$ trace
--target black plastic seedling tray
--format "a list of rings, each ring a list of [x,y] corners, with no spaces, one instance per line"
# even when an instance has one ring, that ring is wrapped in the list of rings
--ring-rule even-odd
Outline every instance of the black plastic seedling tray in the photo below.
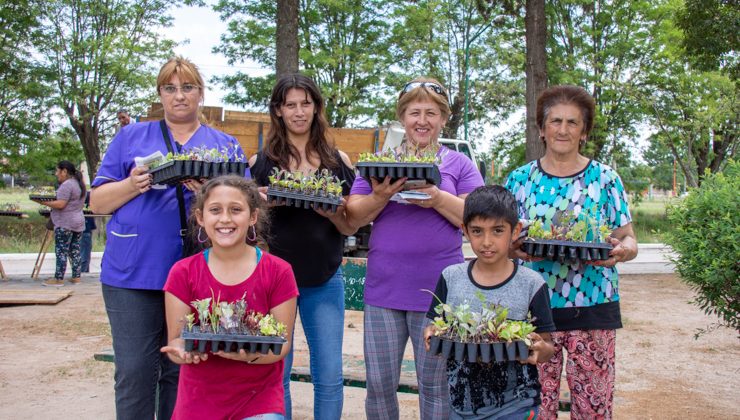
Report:
[[[0,211],[0,216],[13,217],[17,217],[19,218],[24,216],[24,213],[19,211]]]
[[[242,349],[248,352],[266,354],[271,351],[274,355],[279,355],[286,340],[280,337],[268,336],[257,336],[244,334],[212,333],[207,333],[183,330],[181,336],[185,342],[185,351],[197,351],[202,353],[207,351],[214,352],[221,350],[225,352],[238,352]]]
[[[38,211],[40,215],[44,216],[45,217],[49,217],[51,213],[51,209],[39,209]],[[105,216],[103,215],[99,215],[95,214],[92,210],[87,209],[83,209],[83,215],[87,215],[91,216],[95,215],[100,216]]]
[[[336,212],[338,207],[341,203],[341,198],[324,197],[293,192],[281,191],[270,188],[268,188],[267,195],[268,203],[275,205],[283,205],[306,209],[313,208],[329,211],[333,213]]]
[[[529,356],[529,349],[524,341],[520,340],[509,342],[479,343],[465,343],[451,340],[436,336],[432,336],[430,340],[430,352],[434,355],[440,355],[444,358],[459,361],[466,361],[474,363],[479,361],[483,363],[516,361],[517,360],[526,360]]]
[[[522,248],[525,253],[532,256],[560,262],[592,261],[605,260],[609,258],[609,253],[613,248],[612,244],[604,243],[597,243],[541,239],[527,239],[522,243]]]
[[[210,162],[194,160],[176,160],[167,162],[149,171],[153,178],[152,184],[163,184],[174,185],[181,181],[188,179],[199,179],[203,178],[208,179],[230,174],[244,176],[247,166],[247,162]]]
[[[37,195],[31,194],[30,196],[29,194],[29,199],[36,201],[52,201],[56,200],[56,196],[54,195]]]
[[[400,178],[406,177],[410,180],[425,180],[431,184],[438,185],[441,183],[441,176],[438,166],[432,163],[406,163],[384,162],[358,162],[355,166],[359,171],[360,175],[367,180],[370,178],[375,178],[382,181],[388,175],[393,183]]]

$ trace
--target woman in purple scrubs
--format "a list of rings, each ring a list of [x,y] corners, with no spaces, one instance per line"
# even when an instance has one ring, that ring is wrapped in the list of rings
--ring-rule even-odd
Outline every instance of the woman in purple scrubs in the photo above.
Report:
[[[146,157],[158,151],[165,155],[169,152],[165,141],[169,142],[173,151],[183,153],[194,148],[241,149],[235,138],[199,122],[199,108],[203,100],[204,82],[196,66],[184,58],[174,57],[161,67],[157,80],[157,92],[163,105],[168,138],[165,140],[159,121],[130,124],[120,130],[106,151],[102,164],[92,184],[90,207],[96,213],[113,215],[107,225],[107,241],[102,263],[101,279],[103,296],[111,327],[115,357],[116,419],[152,419],[169,419],[175,404],[179,368],[158,350],[166,344],[167,332],[162,288],[171,267],[182,255],[181,228],[176,188],[184,188],[187,209],[193,192],[201,185],[196,181],[189,181],[177,186],[152,185],[147,166],[137,166],[136,159]],[[158,404],[154,406],[158,389]]]

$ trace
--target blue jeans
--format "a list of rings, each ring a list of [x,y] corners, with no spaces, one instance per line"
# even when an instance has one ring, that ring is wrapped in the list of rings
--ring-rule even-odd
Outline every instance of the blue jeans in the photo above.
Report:
[[[87,273],[91,270],[89,270],[92,248],[92,231],[83,231],[80,241],[81,272]]]
[[[120,288],[102,284],[102,293],[111,328],[115,358],[115,384],[116,418],[120,420],[153,419],[156,412],[158,420],[170,419],[175,405],[179,373],[179,365],[173,363],[159,350],[167,341],[167,333],[164,303],[164,292],[156,290],[141,290]],[[157,393],[159,406],[155,404]]]
[[[314,391],[314,418],[324,420],[340,419],[343,406],[342,348],[344,321],[344,283],[341,268],[324,284],[318,287],[299,287],[298,311],[308,344],[310,359],[310,369]],[[292,416],[290,389],[290,376],[293,360],[293,347],[285,359],[284,380],[286,419],[290,420]]]
[[[286,418],[285,417],[279,414],[275,413],[270,413],[268,414],[263,414],[246,418],[241,420],[283,420]]]

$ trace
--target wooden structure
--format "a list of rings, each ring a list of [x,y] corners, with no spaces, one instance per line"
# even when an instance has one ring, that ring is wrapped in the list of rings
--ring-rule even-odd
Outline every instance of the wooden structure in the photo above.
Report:
[[[271,125],[269,114],[239,111],[231,111],[218,107],[202,107],[202,120],[207,124],[217,129],[233,136],[239,141],[246,156],[251,157],[264,146]],[[359,154],[363,152],[373,152],[378,150],[382,147],[385,135],[385,131],[379,128],[363,129],[337,128],[329,128],[329,136],[335,141],[337,148],[347,153],[353,163],[357,161]],[[159,120],[163,118],[163,107],[161,103],[152,103],[145,117],[141,118],[141,121]]]

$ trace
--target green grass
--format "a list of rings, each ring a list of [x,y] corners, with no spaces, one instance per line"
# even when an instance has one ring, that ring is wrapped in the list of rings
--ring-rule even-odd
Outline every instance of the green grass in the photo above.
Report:
[[[667,221],[666,208],[673,200],[657,199],[655,200],[645,200],[635,206],[631,206],[630,209],[633,220],[633,227],[639,243],[664,243],[663,234],[671,229],[670,223]]]
[[[8,217],[0,217],[0,253],[38,253],[46,231],[45,227],[47,219],[38,213],[38,209],[49,208],[31,201],[28,197],[31,190],[20,188],[6,188],[0,190],[0,205],[7,203],[12,203],[20,205],[20,211],[25,213],[30,217],[23,219]],[[104,224],[98,219],[98,229],[93,232],[93,251],[103,251],[105,240]],[[53,238],[47,251],[54,252]]]

